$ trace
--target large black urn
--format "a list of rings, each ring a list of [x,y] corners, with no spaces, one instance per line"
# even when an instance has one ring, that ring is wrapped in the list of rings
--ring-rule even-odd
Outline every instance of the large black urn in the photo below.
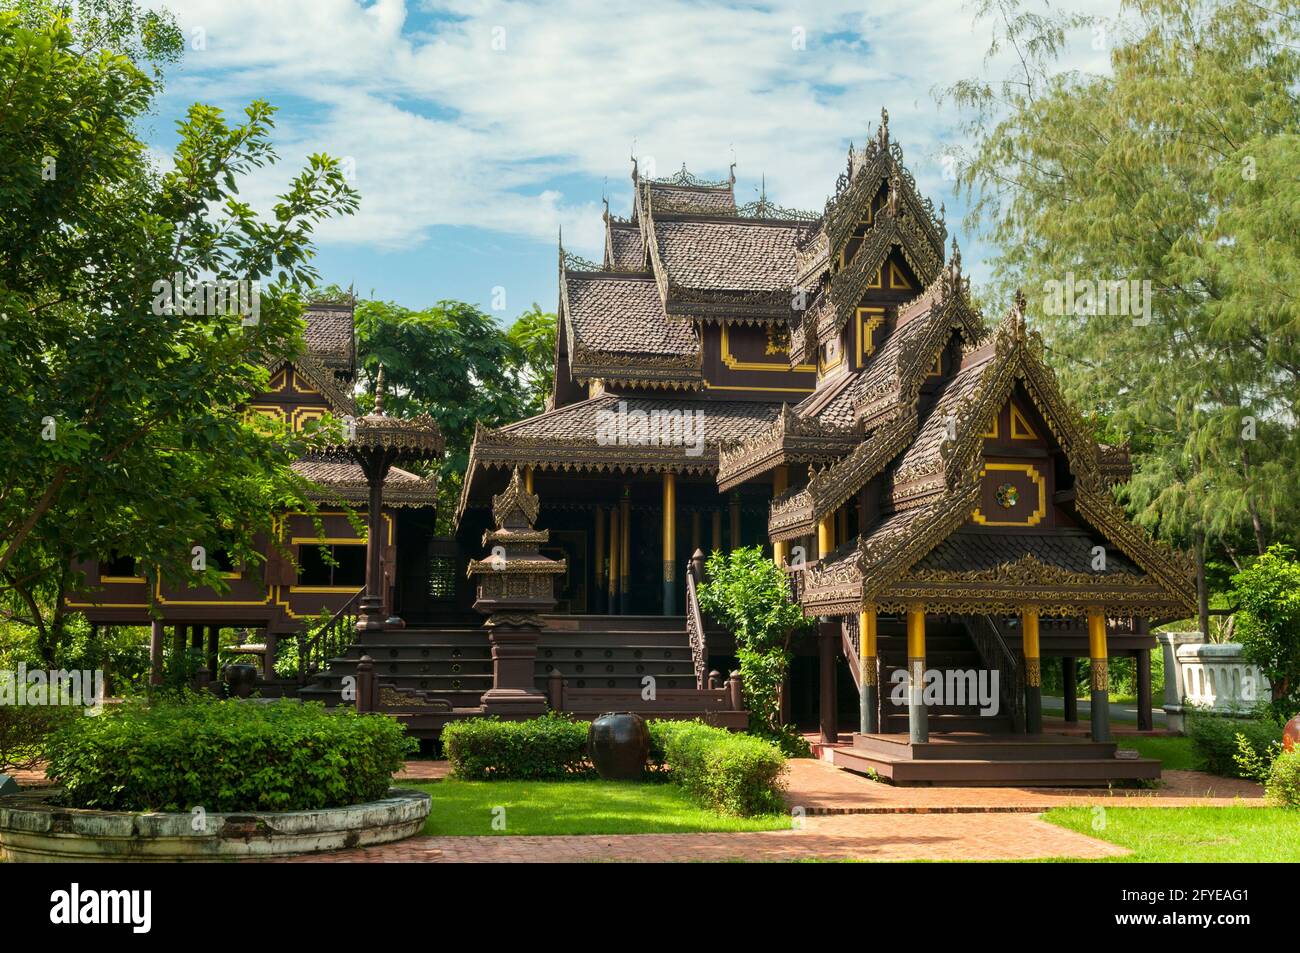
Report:
[[[646,720],[633,712],[614,712],[601,715],[590,724],[588,735],[588,753],[600,777],[609,780],[634,780],[642,777],[649,753],[650,737]]]

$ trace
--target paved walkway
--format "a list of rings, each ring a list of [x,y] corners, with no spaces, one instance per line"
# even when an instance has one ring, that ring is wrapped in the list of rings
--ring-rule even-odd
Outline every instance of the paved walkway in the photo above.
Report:
[[[722,834],[669,834],[564,836],[416,837],[394,844],[294,859],[289,862],[487,862],[504,863],[746,861],[847,860],[897,861],[914,860],[1023,860],[1057,857],[1093,859],[1126,854],[1122,848],[1052,825],[1036,817],[1021,814],[924,816],[916,815],[856,815],[805,818],[799,830]]]
[[[1054,807],[1092,805],[1159,807],[1265,805],[1262,785],[1190,771],[1165,771],[1159,788],[899,787],[869,779],[815,759],[791,759],[786,801],[793,807],[801,807],[808,815],[833,814],[990,813],[1037,813]]]

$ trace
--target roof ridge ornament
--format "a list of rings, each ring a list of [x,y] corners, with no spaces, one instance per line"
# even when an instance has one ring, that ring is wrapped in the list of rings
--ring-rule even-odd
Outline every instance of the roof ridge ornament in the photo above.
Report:
[[[379,365],[376,380],[376,387],[374,409],[375,416],[385,416],[384,406],[385,398],[385,378],[384,365],[381,361]]]
[[[881,121],[877,131],[879,147],[883,150],[887,149],[889,144],[889,116],[887,108],[882,105],[881,112]]]

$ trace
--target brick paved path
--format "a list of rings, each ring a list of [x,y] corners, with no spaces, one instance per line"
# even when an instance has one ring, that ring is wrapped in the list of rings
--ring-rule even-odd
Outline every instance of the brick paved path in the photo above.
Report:
[[[920,787],[897,787],[860,776],[815,759],[794,759],[789,762],[787,801],[790,805],[802,807],[809,815],[847,813],[874,813],[1015,812],[1038,813],[1053,807],[1102,804],[1116,806],[1169,807],[1202,806],[1265,806],[1263,788],[1259,784],[1189,771],[1164,771],[1160,788],[1112,788]]]
[[[294,859],[290,862],[497,862],[501,863],[576,862],[783,861],[807,859],[896,861],[909,860],[1021,860],[1052,857],[1092,859],[1125,854],[1123,849],[1022,814],[876,814],[806,818],[800,830],[722,834],[670,834],[562,836],[418,837],[394,844]]]

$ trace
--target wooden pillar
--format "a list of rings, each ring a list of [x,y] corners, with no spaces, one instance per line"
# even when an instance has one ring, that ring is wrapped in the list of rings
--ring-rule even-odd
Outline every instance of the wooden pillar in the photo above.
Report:
[[[163,681],[163,622],[155,619],[151,623],[150,654],[150,685],[160,685]]]
[[[172,663],[177,673],[183,671],[181,660],[186,652],[187,626],[180,624],[176,624],[173,628]]]
[[[607,597],[607,612],[611,614],[618,614],[619,610],[618,597],[618,583],[620,572],[621,531],[620,514],[620,507],[615,507],[610,510],[609,521]]]
[[[841,625],[837,618],[824,618],[819,621],[818,632],[820,675],[819,706],[820,714],[820,738],[823,743],[835,743],[838,739],[838,731],[835,664],[841,638]]]
[[[663,584],[663,598],[662,615],[673,616],[676,612],[676,491],[675,473],[666,470],[663,474],[663,532],[662,536]]]
[[[1064,715],[1065,722],[1073,724],[1078,722],[1077,693],[1077,665],[1075,657],[1065,657],[1061,659],[1062,667]]]
[[[859,641],[860,733],[879,732],[877,633],[877,611],[873,604],[859,612]]]
[[[722,514],[720,510],[716,509],[712,512],[711,527],[711,551],[722,551],[723,547],[722,526]]]
[[[918,604],[908,607],[907,614],[908,690],[909,733],[910,742],[914,744],[928,742],[928,713],[924,701],[925,655],[925,609],[923,605]]]
[[[605,536],[606,524],[605,508],[598,505],[595,509],[594,542],[594,569],[595,611],[600,614],[605,611],[607,556]]]
[[[774,499],[785,493],[788,488],[788,467],[783,465],[776,467],[773,476],[773,495]],[[788,558],[789,548],[788,540],[774,540],[773,545],[773,558],[777,566],[784,568]]]
[[[1137,707],[1138,731],[1153,731],[1151,669],[1151,649],[1139,649],[1135,654],[1135,661],[1137,688]]]
[[[219,639],[220,625],[209,625],[207,632],[207,645],[206,652],[208,669],[212,680],[216,681],[220,678],[217,670],[219,657]]]
[[[190,627],[190,647],[201,652],[203,647],[203,626],[199,625],[194,625]]]
[[[836,518],[836,538],[841,544],[847,541],[848,537],[848,511],[847,507],[842,507],[837,511]]]
[[[691,551],[694,553],[702,550],[702,516],[698,509],[691,513]]]
[[[818,552],[816,557],[820,560],[824,560],[834,548],[834,533],[833,514],[827,514],[817,525],[817,544]]]
[[[742,546],[741,517],[741,504],[739,492],[733,492],[729,502],[729,548],[732,552]]]
[[[625,484],[620,502],[620,539],[619,546],[620,550],[619,571],[619,599],[620,613],[625,614],[629,613],[630,593],[630,487]]]
[[[1091,736],[1093,741],[1108,742],[1111,737],[1109,720],[1108,673],[1108,656],[1105,614],[1099,607],[1088,610],[1088,628],[1091,675],[1090,680]]]
[[[1024,673],[1026,716],[1026,732],[1033,735],[1042,734],[1041,673],[1040,643],[1039,634],[1039,610],[1035,607],[1025,607],[1022,612],[1022,644],[1025,669]]]

